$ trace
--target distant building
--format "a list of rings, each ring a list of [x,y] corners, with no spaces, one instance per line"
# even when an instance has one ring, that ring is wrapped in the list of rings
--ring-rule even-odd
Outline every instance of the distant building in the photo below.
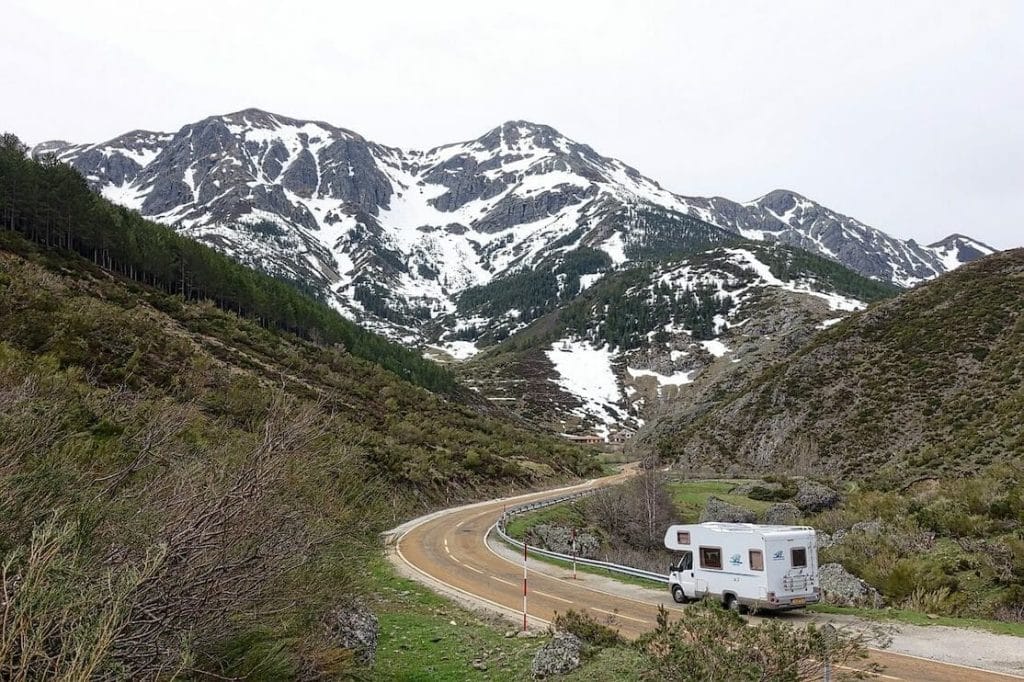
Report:
[[[604,441],[600,436],[589,434],[580,435],[572,434],[563,434],[563,436],[569,440],[580,444],[595,445],[603,443]]]
[[[635,431],[628,429],[623,429],[618,431],[613,432],[608,435],[608,443],[616,445],[623,445],[635,435]]]

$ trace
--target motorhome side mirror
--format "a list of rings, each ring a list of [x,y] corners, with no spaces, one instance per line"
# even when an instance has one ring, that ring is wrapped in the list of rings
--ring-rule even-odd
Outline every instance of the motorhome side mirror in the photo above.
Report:
[[[676,567],[675,565],[670,563],[669,568],[669,573],[675,572],[676,571]]]

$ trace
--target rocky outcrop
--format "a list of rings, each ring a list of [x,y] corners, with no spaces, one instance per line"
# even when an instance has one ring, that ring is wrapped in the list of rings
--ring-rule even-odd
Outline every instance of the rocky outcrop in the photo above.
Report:
[[[795,505],[790,503],[777,503],[772,505],[765,511],[763,520],[765,524],[780,525],[794,525],[800,520],[801,512],[799,508]]]
[[[840,563],[828,563],[819,567],[819,579],[824,601],[830,604],[844,606],[867,606],[875,608],[880,607],[882,602],[881,594],[867,583],[849,572]]]
[[[836,507],[841,502],[841,497],[838,492],[823,484],[808,480],[799,482],[797,493],[793,499],[793,503],[802,511],[806,513],[815,513]]]
[[[351,650],[356,660],[365,665],[371,665],[375,662],[379,632],[379,624],[375,615],[361,604],[351,603],[336,608],[329,613],[325,620],[325,627],[329,639],[335,646]]]
[[[710,496],[707,501],[705,507],[700,516],[699,521],[704,522],[712,521],[723,522],[756,523],[758,517],[754,512],[744,508],[727,502],[715,496]]]
[[[533,676],[538,679],[542,679],[557,675],[567,674],[580,667],[582,660],[583,643],[577,636],[571,633],[559,631],[555,633],[551,640],[536,652],[532,666]]]
[[[527,539],[530,543],[552,551],[570,555],[573,551],[572,542],[572,529],[568,527],[554,524],[538,524],[530,529]],[[600,548],[600,541],[598,537],[586,531],[578,531],[576,535],[576,548],[577,556],[585,558],[595,558]]]

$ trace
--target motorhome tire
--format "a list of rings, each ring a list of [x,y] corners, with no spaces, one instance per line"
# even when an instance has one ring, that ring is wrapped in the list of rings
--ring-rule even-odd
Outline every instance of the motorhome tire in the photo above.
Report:
[[[682,604],[688,601],[684,591],[681,586],[675,585],[672,589],[672,595],[675,602]]]
[[[739,602],[735,595],[727,594],[724,599],[724,604],[725,608],[739,614],[744,614],[747,610],[745,606]]]

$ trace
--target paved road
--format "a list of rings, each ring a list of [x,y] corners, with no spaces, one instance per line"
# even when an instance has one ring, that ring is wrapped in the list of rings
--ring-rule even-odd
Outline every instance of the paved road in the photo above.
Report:
[[[632,474],[631,469],[617,475],[566,488],[477,504],[436,513],[405,524],[394,530],[391,558],[404,573],[469,606],[484,606],[522,622],[522,560],[506,549],[488,542],[487,533],[507,505],[539,500],[573,491],[619,483]],[[618,584],[581,574],[582,579],[573,581],[567,571],[543,564],[530,558],[528,615],[530,627],[546,627],[556,613],[571,609],[588,612],[599,620],[612,622],[626,637],[634,637],[654,627],[658,604],[675,611],[684,608],[673,603],[666,590],[653,590]],[[885,667],[878,679],[932,682],[1004,682],[1024,678],[874,649],[870,660]]]

